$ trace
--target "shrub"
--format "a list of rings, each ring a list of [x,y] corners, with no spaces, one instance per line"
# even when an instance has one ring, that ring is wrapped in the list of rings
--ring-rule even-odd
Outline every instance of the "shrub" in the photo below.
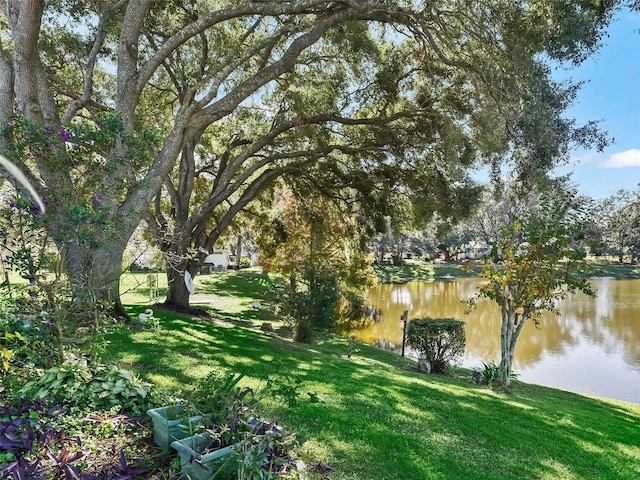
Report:
[[[1,356],[4,360],[0,369],[4,375],[9,373],[11,368],[11,375],[20,375],[19,369],[44,368],[52,366],[57,354],[55,335],[52,323],[46,312],[35,309],[37,303],[25,293],[26,288],[14,289],[12,293],[14,298],[0,298],[0,351],[4,352]]]
[[[466,341],[464,326],[464,322],[451,318],[434,318],[427,317],[410,320],[407,329],[407,344],[418,352],[420,356],[429,362],[432,370],[437,373],[442,373],[447,365],[463,355]]]
[[[337,311],[341,298],[341,292],[337,276],[325,268],[308,264],[305,268],[303,282],[307,288],[303,290],[288,290],[281,296],[280,303],[281,313],[286,317],[292,319],[295,330],[294,340],[301,342],[310,343],[313,330],[330,330],[337,322]]]
[[[483,363],[482,379],[482,383],[490,386],[494,384],[499,377],[499,366],[495,364],[495,361],[490,363]]]

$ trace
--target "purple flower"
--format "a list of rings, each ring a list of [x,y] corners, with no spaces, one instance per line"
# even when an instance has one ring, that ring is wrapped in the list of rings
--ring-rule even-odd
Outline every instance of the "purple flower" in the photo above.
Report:
[[[48,127],[46,127],[43,131],[43,132],[45,135],[49,135],[49,134],[53,133],[53,129]]]
[[[96,207],[100,206],[104,203],[104,199],[98,194],[96,194],[90,198],[94,207]]]
[[[60,133],[60,136],[63,142],[67,142],[71,140],[71,134],[68,132],[63,128]]]
[[[14,199],[10,199],[9,202],[10,209],[11,208],[18,208],[18,204],[17,203]]]

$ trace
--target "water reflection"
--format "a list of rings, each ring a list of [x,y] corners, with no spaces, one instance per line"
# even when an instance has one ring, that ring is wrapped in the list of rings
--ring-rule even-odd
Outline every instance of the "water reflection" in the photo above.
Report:
[[[559,317],[549,314],[543,315],[539,329],[531,323],[525,325],[516,349],[514,369],[524,381],[640,403],[640,280],[592,279],[592,285],[596,291],[595,299],[580,293],[570,296],[558,304]],[[366,342],[400,346],[402,338],[400,318],[404,310],[409,310],[409,318],[428,316],[435,317],[456,317],[466,322],[467,345],[463,365],[471,367],[479,366],[485,361],[498,361],[500,349],[500,317],[498,307],[490,300],[479,300],[477,308],[468,313],[465,301],[476,293],[481,281],[473,278],[459,278],[448,281],[415,282],[399,285],[383,284],[369,290],[369,302],[382,311],[381,321],[356,333],[358,338]]]

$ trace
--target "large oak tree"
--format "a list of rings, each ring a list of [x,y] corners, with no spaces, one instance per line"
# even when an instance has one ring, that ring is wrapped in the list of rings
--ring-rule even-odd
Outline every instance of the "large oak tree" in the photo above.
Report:
[[[216,124],[248,105],[256,105],[282,85],[303,85],[305,76],[314,77],[333,63],[318,59],[331,36],[345,35],[350,44],[358,41],[358,28],[367,36],[376,35],[382,40],[406,38],[412,56],[404,58],[418,74],[405,78],[391,70],[385,94],[356,106],[369,106],[371,110],[343,111],[285,109],[285,116],[271,116],[275,130],[296,121],[313,125],[313,115],[329,115],[324,128],[404,113],[411,99],[411,110],[426,122],[423,112],[456,110],[456,115],[443,115],[464,142],[451,142],[446,129],[434,130],[454,151],[441,148],[442,161],[454,159],[472,163],[463,144],[488,153],[483,159],[496,164],[510,151],[518,151],[517,164],[522,174],[543,171],[564,156],[570,140],[587,141],[592,128],[580,129],[562,116],[572,92],[552,83],[544,59],[579,61],[595,48],[610,12],[593,2],[553,1],[373,1],[357,0],[225,1],[119,0],[115,1],[37,0],[8,0],[0,6],[4,18],[0,49],[0,109],[6,119],[16,105],[34,141],[28,144],[29,155],[14,159],[54,205],[47,210],[47,226],[60,251],[77,296],[116,300],[123,248],[182,153],[186,157],[206,133],[215,133]],[[219,183],[255,180],[261,174],[257,169],[243,177],[240,159],[234,168],[218,169]],[[424,142],[417,142],[415,153],[405,149],[401,155],[371,155],[365,160],[381,166],[391,157],[397,162],[419,159]],[[174,65],[199,56],[181,81],[166,82],[166,77],[178,71]],[[354,89],[352,99],[378,94],[376,89]],[[371,130],[368,135],[393,135],[393,129]],[[78,150],[86,151],[86,165],[76,162]],[[384,74],[386,69],[371,63],[373,75]],[[61,135],[63,143],[50,141],[51,135]],[[95,225],[95,210],[100,210],[100,223]],[[394,112],[383,102],[393,99]],[[426,81],[415,84],[416,75]],[[422,134],[414,128],[414,139]]]

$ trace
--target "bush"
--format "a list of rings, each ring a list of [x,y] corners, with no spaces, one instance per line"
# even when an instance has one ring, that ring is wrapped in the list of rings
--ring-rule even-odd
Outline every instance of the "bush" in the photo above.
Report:
[[[326,268],[309,264],[305,268],[303,281],[307,288],[301,291],[287,290],[281,297],[279,302],[281,313],[292,320],[295,331],[294,339],[299,342],[310,343],[313,330],[328,330],[335,326],[338,314],[338,309],[341,299],[341,292],[337,276]]]
[[[410,320],[407,329],[407,344],[418,352],[420,356],[429,362],[432,370],[437,373],[442,373],[447,365],[463,355],[466,341],[464,322],[451,318],[434,318],[426,317]]]

